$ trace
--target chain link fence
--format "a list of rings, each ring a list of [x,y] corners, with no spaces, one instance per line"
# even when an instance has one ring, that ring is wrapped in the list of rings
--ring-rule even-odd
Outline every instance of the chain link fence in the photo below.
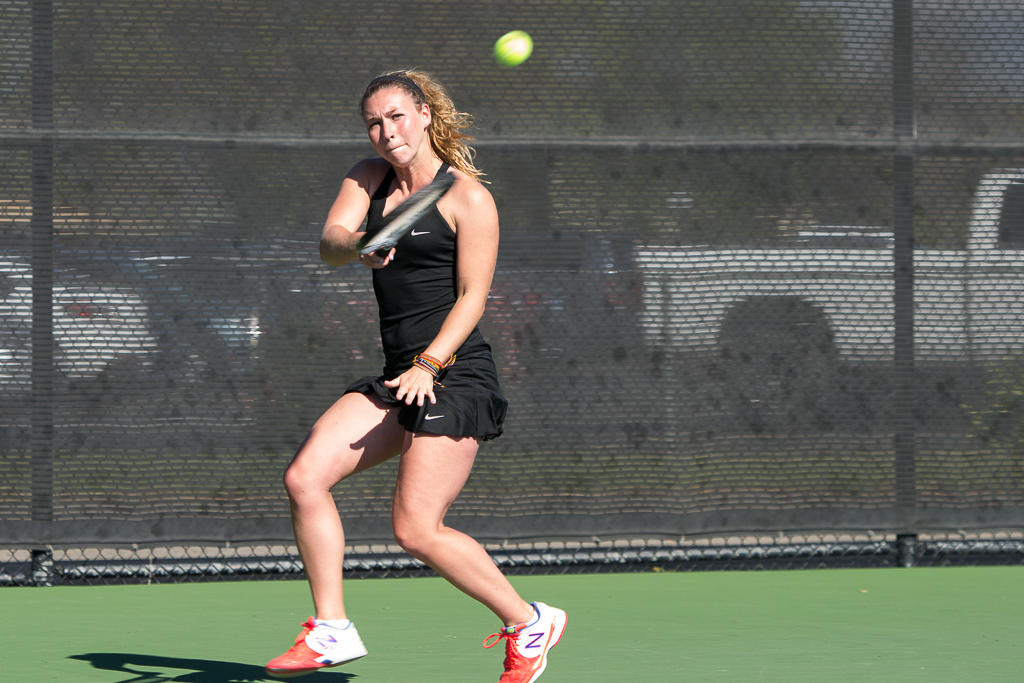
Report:
[[[704,538],[567,541],[485,545],[495,562],[507,574],[521,575],[626,572],[682,572],[716,570],[772,570],[891,567],[916,565],[931,567],[1024,564],[1024,532],[1000,532],[996,533],[899,535],[885,534],[819,534]],[[238,581],[304,578],[302,563],[294,544],[225,544],[217,546],[151,546],[49,548],[42,550],[0,550],[0,586],[23,585],[72,585],[178,583],[217,580]],[[346,545],[345,573],[348,578],[399,578],[437,575],[428,567],[393,544]]]
[[[486,446],[448,522],[485,542],[499,563],[531,572],[548,568],[739,566],[759,566],[794,547],[793,567],[840,558],[867,562],[1019,560],[1024,516],[1024,149],[1022,11],[1010,0],[835,2],[676,1],[408,2],[396,8],[353,3],[170,0],[161,4],[0,0],[0,388],[0,583],[162,580],[298,576],[281,473],[309,426],[353,378],[378,373],[383,361],[369,276],[355,265],[333,270],[318,260],[316,240],[347,168],[372,153],[355,106],[366,82],[385,69],[414,65],[434,73],[477,121],[477,158],[502,215],[502,248],[482,331],[493,346],[510,411],[504,437]],[[425,571],[387,549],[393,463],[340,484],[335,493],[352,546],[352,572],[374,575]],[[494,39],[514,27],[532,34],[534,56],[514,70],[497,66],[489,55]],[[694,564],[682,539],[719,539],[725,549]],[[614,543],[638,543],[634,561],[607,560]],[[813,538],[788,545],[744,538]]]

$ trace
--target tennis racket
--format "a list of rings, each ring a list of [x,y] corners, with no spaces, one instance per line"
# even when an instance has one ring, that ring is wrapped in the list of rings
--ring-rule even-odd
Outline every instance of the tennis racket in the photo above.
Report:
[[[417,220],[433,207],[440,198],[451,188],[455,181],[455,175],[444,173],[434,179],[431,183],[414,193],[380,221],[372,234],[368,233],[357,242],[356,247],[361,255],[377,252],[381,257],[386,256],[402,237],[409,232]]]

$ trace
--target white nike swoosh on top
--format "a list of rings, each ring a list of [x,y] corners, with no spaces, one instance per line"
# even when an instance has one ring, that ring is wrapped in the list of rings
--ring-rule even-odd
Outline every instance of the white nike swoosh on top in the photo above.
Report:
[[[433,415],[433,416],[428,414],[423,418],[426,420],[433,420],[441,418],[445,417],[442,415]]]
[[[421,235],[425,234],[429,234],[430,231],[422,231],[418,232],[414,230],[409,233],[413,236]]]

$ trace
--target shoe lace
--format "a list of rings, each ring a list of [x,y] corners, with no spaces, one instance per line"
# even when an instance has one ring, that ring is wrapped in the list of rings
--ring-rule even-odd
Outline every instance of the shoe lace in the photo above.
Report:
[[[295,644],[297,645],[303,642],[308,634],[316,627],[313,617],[311,617],[301,625],[303,630],[295,639]]]
[[[520,633],[526,624],[518,624],[520,625],[502,627],[497,633],[492,634],[483,640],[483,647],[488,649],[493,647],[504,639],[506,646],[506,654],[504,662],[504,668],[506,672],[514,669],[517,661],[521,656],[516,645]]]

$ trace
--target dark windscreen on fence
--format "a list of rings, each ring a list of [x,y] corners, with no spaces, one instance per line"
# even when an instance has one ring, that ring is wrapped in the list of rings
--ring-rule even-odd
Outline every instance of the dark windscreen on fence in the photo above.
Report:
[[[557,1],[356,3],[209,1],[0,2],[0,459],[0,544],[288,540],[291,532],[281,473],[312,423],[354,378],[379,373],[383,364],[369,271],[355,264],[332,269],[317,258],[319,232],[346,171],[372,154],[356,105],[366,82],[388,68],[420,67],[446,83],[457,106],[476,117],[477,155],[501,214],[501,252],[482,331],[493,347],[509,412],[504,437],[482,446],[473,475],[448,520],[483,540],[833,530],[896,531],[1018,528],[1024,525],[1024,200],[1024,12],[1011,0],[856,2]],[[394,462],[346,481],[334,490],[351,540],[389,539]],[[535,52],[516,69],[494,64],[492,43],[512,28],[532,34]]]

